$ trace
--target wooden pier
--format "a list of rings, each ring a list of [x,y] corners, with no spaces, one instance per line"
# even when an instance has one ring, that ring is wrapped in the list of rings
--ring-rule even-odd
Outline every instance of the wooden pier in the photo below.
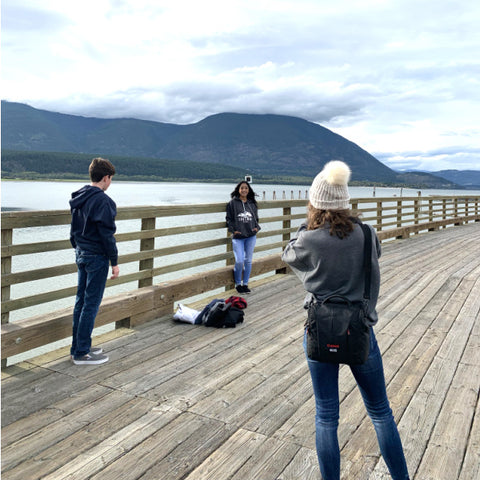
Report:
[[[302,309],[303,289],[294,275],[278,275],[271,281],[252,285],[244,324],[234,329],[219,330],[173,322],[170,315],[131,330],[120,329],[105,335],[101,343],[111,359],[106,365],[88,367],[71,365],[67,348],[2,370],[2,479],[90,480],[320,480],[314,444],[314,400],[301,342],[305,313]],[[382,285],[378,308],[380,320],[375,330],[383,356],[390,400],[399,427],[412,480],[478,480],[480,476],[480,222],[413,236],[384,244],[381,261]],[[348,367],[340,368],[341,414],[339,436],[342,453],[342,480],[390,479],[380,455],[375,435]]]

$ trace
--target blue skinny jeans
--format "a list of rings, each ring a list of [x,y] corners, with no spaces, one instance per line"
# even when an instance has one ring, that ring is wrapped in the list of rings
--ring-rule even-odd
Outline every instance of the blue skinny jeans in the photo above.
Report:
[[[100,304],[102,300],[109,269],[109,261],[108,257],[101,255],[89,253],[76,248],[76,262],[78,270],[78,281],[77,292],[73,316],[73,321],[71,355],[75,357],[80,357],[90,352],[91,344],[91,336],[94,326],[95,320]]]
[[[256,242],[256,234],[247,238],[239,238],[241,239],[233,238],[232,241],[232,245],[235,259],[234,276],[235,285],[239,285],[242,284],[242,270],[243,272],[243,285],[247,285],[249,280],[252,267],[253,252]]]
[[[382,455],[388,468],[393,480],[408,480],[408,471],[399,434],[397,428],[387,396],[381,354],[372,328],[371,333],[370,354],[365,364],[350,366],[352,372],[359,388],[368,413],[373,423]],[[314,361],[307,357],[308,364],[312,380],[316,405],[316,415],[315,419],[316,433],[316,446],[318,459],[323,480],[340,480],[340,452],[337,433],[339,418],[339,404],[338,379],[339,365]],[[304,341],[304,348],[306,353],[306,335]]]

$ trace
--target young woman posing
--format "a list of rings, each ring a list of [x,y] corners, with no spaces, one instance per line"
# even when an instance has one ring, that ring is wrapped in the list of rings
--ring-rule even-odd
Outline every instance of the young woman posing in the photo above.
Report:
[[[227,204],[226,211],[226,221],[228,230],[232,236],[232,245],[235,258],[234,277],[236,289],[238,293],[250,293],[248,286],[252,265],[253,253],[256,241],[256,235],[260,228],[258,221],[258,209],[254,191],[247,181],[242,181],[236,185],[234,190],[231,194],[231,201]]]

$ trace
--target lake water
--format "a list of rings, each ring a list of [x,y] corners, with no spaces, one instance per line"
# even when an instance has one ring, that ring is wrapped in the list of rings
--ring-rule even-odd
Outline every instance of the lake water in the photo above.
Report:
[[[116,201],[117,207],[130,206],[190,204],[227,202],[236,184],[212,183],[128,182],[118,182],[114,180],[107,194]],[[18,209],[23,210],[46,210],[69,209],[68,201],[72,192],[82,187],[86,182],[57,182],[1,181],[2,188],[1,197],[2,210]],[[269,185],[252,183],[252,187],[260,200],[265,196],[266,200],[271,200],[275,191],[277,199],[282,199],[283,192],[288,200],[293,193],[295,199],[299,198],[299,192],[304,199],[309,187],[304,185]],[[414,189],[378,187],[349,187],[351,198],[357,198],[403,196],[414,196],[418,195],[418,190]],[[423,190],[421,195],[479,195],[480,191],[460,190]]]
[[[235,185],[222,183],[170,183],[118,182],[114,181],[107,192],[115,201],[118,207],[156,205],[172,205],[227,202]],[[83,186],[86,182],[56,182],[1,181],[1,198],[2,210],[61,210],[70,208],[68,202],[72,192]],[[12,268],[14,272],[65,264],[74,262],[73,249],[14,257]],[[65,239],[69,239],[69,225],[23,229],[14,231],[14,243],[24,243]],[[17,298],[58,288],[58,281],[64,286],[76,284],[76,274],[11,286],[11,298]],[[258,200],[272,200],[274,191],[277,199],[287,198],[306,199],[308,185],[269,185],[252,183],[252,187],[258,195]],[[417,196],[419,191],[414,189],[359,187],[350,187],[351,198]],[[12,312],[9,320],[14,321],[72,305],[74,300],[69,298]],[[421,196],[436,195],[480,195],[480,191],[424,190]],[[14,357],[8,363],[14,363],[49,349],[69,344],[69,338],[53,345]],[[126,284],[107,288],[106,296],[128,291],[136,288],[136,283]],[[135,243],[123,242],[118,246],[121,255],[137,251],[139,246]],[[131,273],[138,270],[137,263],[121,265],[121,274]],[[118,232],[133,230],[128,222],[117,222]],[[217,235],[216,231],[197,234],[197,241],[209,239],[200,236]],[[162,237],[162,246],[167,246],[168,242],[177,242],[176,238]],[[172,261],[161,257],[155,260],[155,267],[161,266],[163,262]],[[180,221],[198,223],[198,219],[182,217]],[[162,276],[163,282],[173,278],[175,273]],[[279,228],[276,224],[267,224],[265,230]],[[217,214],[219,217],[208,221],[221,221],[225,214]],[[259,244],[269,239],[258,239]],[[97,334],[106,330],[103,326]],[[299,212],[305,207],[299,207]]]

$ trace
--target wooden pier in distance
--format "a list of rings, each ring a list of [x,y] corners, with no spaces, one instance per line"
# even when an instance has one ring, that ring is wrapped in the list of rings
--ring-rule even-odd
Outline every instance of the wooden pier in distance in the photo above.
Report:
[[[120,329],[105,335],[101,344],[110,357],[108,364],[88,367],[71,365],[67,348],[2,370],[2,480],[134,480],[320,480],[315,450],[313,393],[302,346],[304,291],[294,275],[278,275],[274,280],[252,285],[244,324],[236,328],[220,330],[172,322],[172,318],[161,318],[132,330]],[[399,427],[412,480],[476,480],[480,478],[480,222],[418,235],[384,244],[381,261],[382,283],[378,308],[380,320],[375,330],[383,356],[390,401]],[[339,435],[342,454],[342,480],[390,479],[380,455],[374,432],[348,367],[340,368],[341,413]]]

